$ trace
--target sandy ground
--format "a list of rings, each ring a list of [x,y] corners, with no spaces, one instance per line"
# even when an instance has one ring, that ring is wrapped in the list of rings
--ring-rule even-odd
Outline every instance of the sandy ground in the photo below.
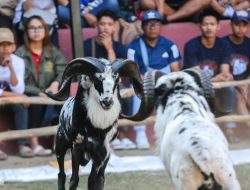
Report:
[[[0,167],[1,169],[10,168],[15,168],[30,167],[43,165],[47,165],[52,161],[56,161],[56,157],[54,153],[52,156],[47,157],[43,157],[25,158],[21,158],[17,156],[9,156],[9,158],[8,159],[4,161],[0,161]],[[231,150],[238,149],[243,149],[250,148],[250,129],[245,127],[239,127],[237,131],[237,134],[241,140],[239,143],[234,144],[230,144],[230,148]],[[148,150],[128,150],[130,151],[125,150],[115,151],[115,155],[116,154],[120,156],[141,155],[155,155],[155,148],[153,144],[152,147]],[[66,156],[65,160],[69,160],[70,158],[70,154],[69,152]]]

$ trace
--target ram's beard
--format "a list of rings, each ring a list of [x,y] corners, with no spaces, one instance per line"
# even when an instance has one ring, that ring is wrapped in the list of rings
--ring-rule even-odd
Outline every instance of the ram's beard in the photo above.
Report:
[[[114,100],[114,104],[113,105],[110,109],[106,110],[104,110],[100,104],[99,99],[99,95],[97,91],[93,88],[91,88],[88,95],[87,92],[86,92],[84,96],[86,97],[84,104],[86,104],[87,111],[87,115],[94,127],[101,129],[105,129],[111,126],[114,122],[118,118],[121,111],[121,106],[118,97],[118,93],[117,89],[115,90],[113,100]]]

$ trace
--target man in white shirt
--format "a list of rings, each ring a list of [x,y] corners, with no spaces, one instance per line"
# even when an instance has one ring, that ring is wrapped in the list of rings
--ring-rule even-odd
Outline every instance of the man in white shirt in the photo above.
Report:
[[[16,48],[13,34],[11,30],[7,28],[0,28],[0,98],[3,97],[18,96],[22,96],[25,88],[24,82],[25,66],[24,60],[13,54]],[[27,129],[27,124],[28,118],[27,111],[24,105],[18,104],[12,105],[0,105],[0,109],[5,110],[3,111],[9,110],[13,112],[15,121],[16,129],[20,130]],[[30,157],[34,156],[32,151],[27,145],[26,147],[27,141],[26,139],[19,139],[18,142],[19,151],[19,155],[23,157]],[[7,159],[7,154],[0,150],[0,160],[4,160]]]

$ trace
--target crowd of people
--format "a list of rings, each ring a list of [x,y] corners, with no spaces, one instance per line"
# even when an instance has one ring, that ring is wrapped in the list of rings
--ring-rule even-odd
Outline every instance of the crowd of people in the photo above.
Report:
[[[210,74],[213,82],[249,79],[250,40],[246,35],[250,18],[248,11],[250,4],[250,0],[191,0],[187,1],[155,0],[116,0],[80,0],[81,27],[96,27],[98,32],[97,36],[84,42],[84,48],[85,56],[102,57],[112,61],[118,58],[131,59],[137,63],[142,77],[147,70],[160,70],[166,73],[179,71],[186,68],[192,68],[205,70]],[[46,96],[45,92],[56,93],[59,88],[62,74],[67,63],[65,58],[58,48],[57,37],[57,27],[64,27],[71,28],[70,0],[46,0],[42,1],[36,0],[1,0],[0,5],[0,97],[21,96]],[[18,104],[0,106],[0,110],[10,110],[13,114],[16,129],[21,130],[40,127],[58,123],[58,117],[61,107],[48,105],[31,105]],[[243,85],[215,90],[215,108],[214,113],[218,116],[222,115],[241,114],[246,115],[250,113],[250,90],[249,85]],[[198,22],[200,29],[201,35],[185,43],[183,58],[181,55],[178,46],[172,41],[160,35],[163,24],[186,20]],[[119,128],[119,136],[112,143],[113,149],[148,149],[150,145],[146,131],[146,126],[134,126],[135,136],[135,143],[128,136],[128,128]],[[52,150],[42,147],[37,136],[30,139],[21,139],[17,140],[19,156],[26,158],[37,156],[47,156],[52,154]],[[139,20],[141,32],[134,34],[134,38],[127,43],[116,42],[114,37],[117,30],[117,24],[119,20],[121,25],[135,24]],[[128,115],[137,111],[140,99],[134,96],[120,100]],[[222,38],[217,37],[220,18],[230,18],[231,22],[232,33]],[[235,134],[236,123],[225,123],[225,132],[230,142],[234,143],[240,141]],[[9,156],[0,149],[0,160],[5,160]],[[130,86],[128,80],[122,79],[122,85],[125,89]],[[245,123],[250,127],[250,122]]]

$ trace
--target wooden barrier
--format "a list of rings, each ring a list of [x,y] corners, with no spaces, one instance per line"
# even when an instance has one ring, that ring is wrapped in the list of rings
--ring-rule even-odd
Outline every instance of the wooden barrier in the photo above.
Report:
[[[19,96],[15,96],[13,97],[4,97],[0,98],[0,105],[9,104],[36,104],[55,105],[63,105],[64,101],[55,101],[48,97],[35,97]],[[247,80],[238,81],[220,82],[213,83],[213,88],[216,89],[223,88],[231,86],[245,85],[249,85],[250,83],[250,79],[245,79]],[[120,93],[122,98],[130,97],[130,96],[134,95],[134,91],[131,87],[130,89],[121,89]]]
[[[46,136],[55,135],[56,133],[57,126],[50,126],[48,127],[44,127],[36,129],[21,130],[17,130],[2,132],[0,132],[0,142],[3,141],[15,139],[25,138],[29,138],[35,136]],[[27,104],[38,104],[57,105],[61,105],[65,102],[62,101],[60,102],[52,100],[48,97],[36,97],[18,96],[16,97],[6,97],[0,98],[0,105],[9,104],[20,104],[18,103]],[[217,118],[216,119],[216,123],[234,122],[236,123],[250,121],[250,115],[233,115],[235,116],[229,115],[231,116],[225,116]],[[129,121],[131,120],[122,119],[118,120],[118,125],[119,127],[139,125],[145,124],[148,125],[154,124],[155,120],[155,116],[152,116],[140,122]],[[219,88],[223,88],[231,86],[246,85],[250,84],[250,79],[239,81],[221,82],[213,83],[213,88],[217,89]],[[128,97],[133,95],[135,91],[131,88],[132,89],[123,89],[120,91],[122,99],[123,98]]]
[[[0,142],[3,141],[16,139],[25,138],[30,138],[35,136],[39,137],[42,136],[46,136],[55,135],[57,130],[57,126],[49,126],[47,127],[38,128],[34,129],[22,130],[17,130],[2,132],[0,134]],[[250,121],[250,115],[233,115],[229,116],[223,116],[215,119],[215,120],[218,123],[231,122],[239,123],[237,122],[243,122]],[[131,121],[126,119],[122,119],[118,120],[118,126],[121,127],[125,127],[123,126],[130,127],[136,125],[140,125],[144,124],[146,125],[150,125],[154,124],[155,120],[155,116],[151,116],[144,120],[145,121],[137,122]]]
[[[250,79],[245,79],[247,80],[235,81],[231,81],[221,82],[217,82],[213,83],[213,88],[215,89],[224,88],[232,86],[248,85],[250,84]]]

